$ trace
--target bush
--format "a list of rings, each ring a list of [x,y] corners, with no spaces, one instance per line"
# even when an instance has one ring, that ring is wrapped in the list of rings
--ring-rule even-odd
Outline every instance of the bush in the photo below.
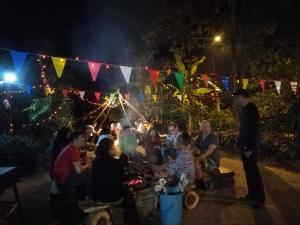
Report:
[[[47,151],[48,143],[43,140],[37,140],[30,136],[18,135],[10,136],[6,135],[2,135],[0,138],[0,162],[1,166],[16,166],[20,168],[25,172],[32,171],[40,166],[47,167],[50,161],[47,155]]]

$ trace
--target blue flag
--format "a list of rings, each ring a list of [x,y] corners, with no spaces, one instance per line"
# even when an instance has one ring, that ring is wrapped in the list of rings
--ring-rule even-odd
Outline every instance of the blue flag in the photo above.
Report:
[[[15,51],[12,50],[10,51],[12,59],[14,64],[15,70],[15,71],[18,75],[22,69],[24,63],[27,56],[27,53],[23,52]]]

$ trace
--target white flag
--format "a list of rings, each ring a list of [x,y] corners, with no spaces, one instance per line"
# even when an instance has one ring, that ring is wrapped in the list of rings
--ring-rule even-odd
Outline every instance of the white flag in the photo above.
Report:
[[[132,67],[120,66],[120,68],[125,79],[128,84],[129,82],[132,70]]]
[[[275,84],[278,94],[280,94],[281,86],[281,81],[275,81],[274,80]]]
[[[84,95],[85,95],[85,91],[79,91],[80,98],[83,99]]]
[[[294,81],[290,82],[291,86],[291,90],[295,95],[297,92],[297,81],[292,82]]]
[[[181,102],[182,100],[182,95],[177,95],[177,97]]]

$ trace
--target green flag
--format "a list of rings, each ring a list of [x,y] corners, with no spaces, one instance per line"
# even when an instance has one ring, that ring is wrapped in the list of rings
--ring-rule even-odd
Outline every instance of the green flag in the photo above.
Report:
[[[175,72],[175,76],[179,86],[180,90],[183,88],[184,80],[184,74],[180,72]]]

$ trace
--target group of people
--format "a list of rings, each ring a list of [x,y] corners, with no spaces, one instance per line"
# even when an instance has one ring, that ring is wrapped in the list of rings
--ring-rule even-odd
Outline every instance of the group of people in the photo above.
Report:
[[[66,191],[81,186],[92,200],[100,202],[112,202],[121,200],[124,194],[124,183],[126,179],[124,171],[129,167],[146,178],[155,179],[155,167],[163,165],[166,169],[166,176],[175,178],[185,174],[190,184],[194,184],[198,180],[203,180],[206,174],[219,173],[220,159],[220,146],[218,136],[212,131],[211,124],[208,120],[204,120],[199,123],[201,133],[196,138],[192,138],[187,132],[181,132],[177,124],[172,122],[168,126],[168,133],[164,144],[159,132],[144,121],[140,121],[138,130],[126,124],[120,131],[120,125],[116,123],[110,127],[104,127],[95,142],[95,124],[89,125],[82,131],[71,132],[71,130],[64,128],[59,132],[51,147],[52,162],[51,167],[51,177],[55,182],[59,190]],[[236,102],[243,106],[240,122],[240,146],[249,192],[243,199],[248,200],[253,200],[260,204],[264,202],[265,198],[262,182],[257,165],[257,154],[259,138],[259,132],[258,128],[259,118],[258,111],[254,104],[249,102],[246,90],[241,90],[236,93]],[[81,149],[93,138],[95,150],[92,157],[81,157]],[[139,150],[144,148],[144,152]]]

